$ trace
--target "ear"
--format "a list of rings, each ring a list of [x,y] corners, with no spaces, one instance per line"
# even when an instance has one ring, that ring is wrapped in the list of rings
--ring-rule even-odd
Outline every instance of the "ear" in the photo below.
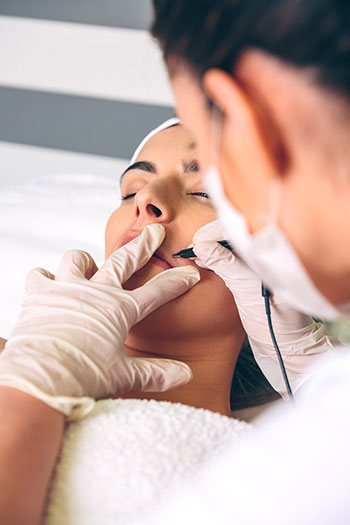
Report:
[[[267,156],[266,161],[272,163],[273,169],[282,172],[286,169],[287,157],[287,153],[283,138],[278,126],[263,100],[262,96],[247,85],[244,85],[232,76],[221,70],[213,69],[205,73],[203,80],[203,84],[206,91],[210,97],[225,112],[225,119],[232,123],[235,122],[235,129],[249,135],[250,143],[254,145],[256,153],[261,156],[261,160]]]
[[[207,94],[224,112],[224,120],[222,132],[220,157],[225,165],[221,171],[224,179],[224,174],[234,174],[234,194],[229,179],[223,181],[227,196],[242,212],[246,212],[250,215],[243,200],[247,200],[247,205],[251,210],[254,205],[256,212],[265,214],[267,208],[266,203],[269,198],[267,192],[271,185],[271,179],[284,174],[288,164],[286,151],[281,135],[275,122],[257,93],[240,83],[232,76],[221,70],[213,69],[206,72],[203,78],[203,86]],[[239,203],[236,199],[239,194]]]

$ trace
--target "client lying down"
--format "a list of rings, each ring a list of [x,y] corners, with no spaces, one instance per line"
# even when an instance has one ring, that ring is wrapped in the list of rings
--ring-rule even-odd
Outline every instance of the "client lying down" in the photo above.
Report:
[[[91,322],[78,337],[81,354],[76,358],[76,339],[60,349],[61,330],[75,331],[71,317],[63,318],[75,302],[70,296],[47,309],[47,316],[52,312],[53,325],[49,329],[49,316],[42,335],[32,332],[28,339],[25,313],[0,359],[0,409],[4,420],[2,398],[14,415],[7,428],[15,428],[16,419],[27,417],[31,433],[17,440],[8,452],[0,440],[0,458],[6,455],[5,472],[7,501],[11,501],[12,493],[25,502],[21,509],[7,507],[9,518],[25,516],[25,523],[37,523],[43,510],[49,483],[51,487],[45,523],[116,523],[159,497],[161,492],[195,471],[201,463],[226,443],[248,431],[249,425],[232,418],[232,406],[238,407],[235,401],[235,368],[247,331],[254,351],[261,351],[277,387],[279,382],[263,310],[256,311],[256,298],[249,297],[248,308],[242,297],[251,287],[259,289],[259,281],[249,274],[242,286],[242,274],[234,275],[229,284],[215,273],[215,259],[198,256],[197,261],[174,258],[173,254],[191,244],[194,237],[197,244],[205,240],[210,251],[219,234],[215,211],[205,190],[192,137],[182,125],[173,120],[142,143],[121,179],[122,202],[109,219],[105,237],[106,259],[120,249],[126,253],[125,267],[115,270],[125,277],[122,288],[141,303],[141,286],[172,267],[193,266],[192,278],[160,301],[157,277],[149,286],[149,311],[146,307],[134,325],[116,312],[115,322],[118,333],[125,334],[124,352],[129,357],[147,359],[175,360],[188,364],[193,374],[191,381],[185,367],[182,376],[167,385],[165,375],[157,376],[163,361],[156,361],[153,369],[134,367],[130,380],[130,371],[118,355],[116,342],[101,348],[102,361],[92,363],[91,355],[84,357],[84,344],[89,336],[94,336],[100,322]],[[309,355],[322,354],[332,350],[332,345],[321,328],[308,318],[279,305],[276,325],[277,335],[299,355],[287,361],[297,377],[304,377],[308,359],[301,351],[301,340],[305,342]],[[69,280],[83,275],[100,286],[99,290],[106,293],[106,310],[112,306],[107,301],[109,287],[118,284],[108,265],[101,274],[87,254],[82,270],[80,254],[70,254],[70,267],[60,269],[56,277],[62,284],[60,295],[68,294]],[[50,284],[56,281],[43,270],[28,281],[27,294],[36,294],[36,301],[50,301]],[[139,237],[150,252],[154,242],[145,228],[155,223],[161,224],[165,231],[153,247],[154,255],[143,266],[132,251]],[[115,383],[115,392],[92,386],[113,371],[114,361],[128,378]],[[81,323],[85,323],[90,311],[104,308],[97,297],[85,298],[81,287],[80,307]],[[66,429],[60,456],[57,456],[63,434],[63,413],[81,421],[71,422]],[[35,344],[48,345],[48,362],[36,354]],[[265,387],[264,402],[275,397],[274,391]],[[36,378],[41,375],[48,379],[45,392]],[[256,366],[255,371],[257,391],[262,381]],[[77,386],[67,393],[66,386],[73,378]],[[93,409],[92,399],[108,398],[119,399],[98,402]],[[51,369],[51,359],[58,360],[54,374]],[[57,457],[59,459],[54,479],[50,481]],[[21,341],[26,344],[26,355],[21,355]],[[64,358],[53,352],[56,343]],[[42,288],[44,280],[49,283],[44,294]],[[200,279],[193,277],[199,267]],[[110,358],[114,346],[115,359]],[[32,351],[34,356],[24,361]],[[130,245],[130,254],[124,251]]]

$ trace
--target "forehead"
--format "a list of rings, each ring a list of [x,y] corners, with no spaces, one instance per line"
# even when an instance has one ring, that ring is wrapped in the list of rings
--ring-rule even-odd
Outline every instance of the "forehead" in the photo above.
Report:
[[[160,132],[153,136],[144,146],[135,160],[146,159],[147,155],[151,155],[153,156],[158,154],[165,155],[177,155],[181,156],[196,151],[196,146],[191,134],[183,125],[175,125]]]

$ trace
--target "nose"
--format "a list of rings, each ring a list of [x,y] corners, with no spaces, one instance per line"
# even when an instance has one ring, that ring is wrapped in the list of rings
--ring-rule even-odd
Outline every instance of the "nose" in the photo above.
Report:
[[[169,223],[174,219],[176,208],[175,195],[177,192],[174,184],[169,181],[157,180],[158,181],[153,181],[137,192],[134,199],[134,212],[136,219],[144,225],[155,222],[160,223]]]

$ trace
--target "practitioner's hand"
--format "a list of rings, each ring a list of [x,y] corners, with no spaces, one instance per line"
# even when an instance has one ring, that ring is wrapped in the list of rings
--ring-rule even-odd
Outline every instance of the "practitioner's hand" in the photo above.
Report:
[[[29,272],[26,282],[26,290],[19,319],[0,357],[0,383],[26,391],[73,418],[81,417],[90,410],[96,399],[119,395],[133,389],[149,391],[162,391],[187,383],[192,377],[189,367],[183,363],[171,360],[131,358],[124,354],[124,342],[131,327],[161,305],[182,294],[198,282],[200,278],[198,270],[189,266],[164,271],[139,288],[129,291],[123,289],[122,284],[148,261],[163,241],[165,234],[164,227],[158,223],[145,228],[142,234],[113,253],[99,271],[90,254],[80,251],[70,251],[65,254],[55,277],[45,270],[37,268]]]
[[[268,328],[264,302],[261,291],[261,279],[240,259],[215,241],[225,239],[219,221],[213,221],[197,231],[193,239],[193,248],[197,257],[195,261],[200,267],[207,268],[213,271],[222,278],[234,297],[243,326],[248,336],[255,359],[271,384],[283,397],[287,395],[277,357]],[[316,323],[310,316],[300,313],[273,296],[271,300],[271,311],[272,321],[277,341],[282,354],[293,393],[299,388],[310,374],[310,369],[318,359],[328,357],[333,351],[335,346],[327,336],[324,326],[320,323]]]

